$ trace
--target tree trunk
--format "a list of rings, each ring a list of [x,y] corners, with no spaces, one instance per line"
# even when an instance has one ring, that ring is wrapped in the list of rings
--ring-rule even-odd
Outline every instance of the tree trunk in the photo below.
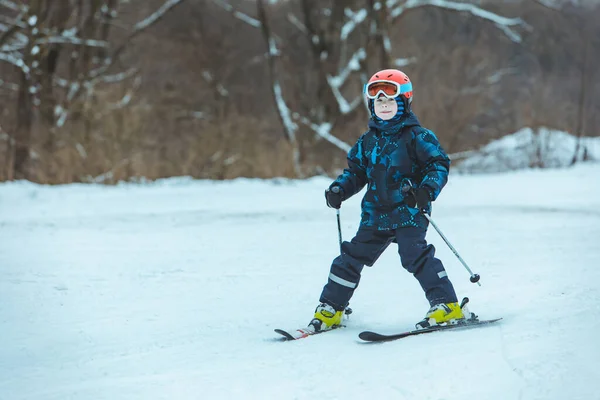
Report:
[[[386,2],[376,3],[375,0],[369,0],[369,11],[371,18],[375,25],[375,31],[373,36],[368,39],[374,39],[376,47],[379,51],[379,68],[392,68],[392,59],[389,46],[389,29],[387,17],[389,11]],[[379,7],[375,7],[377,3]]]
[[[14,180],[14,169],[15,149],[15,145],[14,141],[11,137],[9,140],[8,138],[8,145],[7,149],[8,153],[7,160],[7,167],[6,178],[9,182]]]
[[[13,163],[14,179],[27,179],[28,175],[26,170],[29,159],[31,137],[33,122],[33,107],[31,95],[29,91],[29,80],[24,72],[20,72],[20,84],[17,102],[17,121],[16,134],[14,146],[14,156]]]
[[[13,137],[9,135],[5,132],[3,132],[1,125],[0,127],[0,133],[4,133],[5,137],[6,143],[6,153],[5,164],[3,167],[5,169],[3,178],[9,181],[14,181],[14,169],[15,147],[15,141]]]
[[[585,42],[583,49],[583,55],[581,76],[580,83],[580,89],[578,107],[578,113],[576,131],[577,136],[575,150],[570,164],[571,166],[578,162],[584,128],[585,120],[585,113],[586,101],[587,87],[586,85],[587,81],[588,67],[587,69],[589,51],[590,41],[589,33],[585,25],[586,21],[582,18],[580,22],[582,27],[583,39]]]
[[[295,172],[297,178],[304,178],[301,166],[301,152],[300,145],[295,134],[295,128],[290,125],[293,123],[289,117],[291,110],[287,109],[287,106],[283,100],[283,90],[279,81],[276,69],[275,51],[274,47],[276,42],[270,29],[263,0],[257,0],[257,10],[261,24],[261,28],[267,48],[267,57],[269,74],[274,102],[278,111],[278,115],[285,133],[285,137],[292,146],[293,156],[293,165]],[[283,114],[288,113],[288,118]]]

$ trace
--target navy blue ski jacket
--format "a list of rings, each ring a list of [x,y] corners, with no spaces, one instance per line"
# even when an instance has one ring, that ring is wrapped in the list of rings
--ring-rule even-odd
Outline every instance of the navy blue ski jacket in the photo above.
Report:
[[[416,227],[427,228],[428,220],[415,208],[408,207],[404,200],[402,189],[405,179],[409,179],[414,186],[428,189],[432,201],[436,199],[447,182],[450,165],[450,160],[433,132],[422,127],[414,114],[410,112],[403,117],[400,129],[395,133],[382,132],[373,121],[369,122],[369,131],[362,135],[348,153],[348,166],[332,185],[342,186],[344,200],[359,192],[364,186],[368,185],[362,203],[361,225],[374,227],[379,230],[388,230],[403,227]],[[431,213],[431,202],[426,209]]]

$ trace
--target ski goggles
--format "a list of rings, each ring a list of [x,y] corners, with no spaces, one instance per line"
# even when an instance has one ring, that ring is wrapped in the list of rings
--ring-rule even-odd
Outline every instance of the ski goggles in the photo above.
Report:
[[[409,82],[401,85],[395,82],[391,81],[379,80],[367,84],[364,89],[366,97],[370,99],[377,99],[381,93],[388,98],[394,98],[403,93],[412,92],[412,84]]]

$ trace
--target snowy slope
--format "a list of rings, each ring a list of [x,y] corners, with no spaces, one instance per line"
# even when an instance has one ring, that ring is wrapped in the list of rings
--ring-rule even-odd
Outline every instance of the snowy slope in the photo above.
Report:
[[[351,305],[355,309],[346,329],[287,344],[277,341],[272,329],[298,327],[309,322],[332,260],[338,250],[335,213],[324,206],[323,191],[330,180],[280,181],[241,180],[218,182],[172,179],[145,185],[126,184],[115,187],[77,185],[50,187],[21,182],[0,184],[0,400],[128,399],[379,399],[584,400],[598,398],[600,331],[600,165],[589,164],[563,170],[528,171],[480,176],[453,176],[434,207],[434,219],[481,278],[482,288],[470,283],[466,272],[433,230],[427,237],[435,244],[460,296],[471,297],[471,309],[483,318],[505,317],[501,324],[475,330],[438,333],[378,345],[360,343],[356,334],[365,329],[387,332],[409,329],[429,308],[416,281],[401,268],[396,251],[390,247],[373,269],[367,269]],[[355,196],[342,207],[343,235],[348,240],[357,229],[360,196]]]
[[[493,141],[480,149],[479,151],[471,152],[468,157],[453,164],[453,170],[463,172],[499,172],[524,169],[535,167],[552,168],[565,167],[570,165],[576,149],[578,149],[578,160],[600,161],[600,137],[582,137],[579,142],[581,147],[577,148],[578,138],[566,132],[544,128],[540,128],[535,131],[530,128],[524,128],[516,132]]]

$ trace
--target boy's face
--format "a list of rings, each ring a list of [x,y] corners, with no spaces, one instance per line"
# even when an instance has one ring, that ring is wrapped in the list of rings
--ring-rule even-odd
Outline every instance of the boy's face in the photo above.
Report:
[[[395,116],[398,110],[398,106],[395,99],[388,98],[381,94],[374,102],[374,111],[376,116],[385,121],[389,120]]]

